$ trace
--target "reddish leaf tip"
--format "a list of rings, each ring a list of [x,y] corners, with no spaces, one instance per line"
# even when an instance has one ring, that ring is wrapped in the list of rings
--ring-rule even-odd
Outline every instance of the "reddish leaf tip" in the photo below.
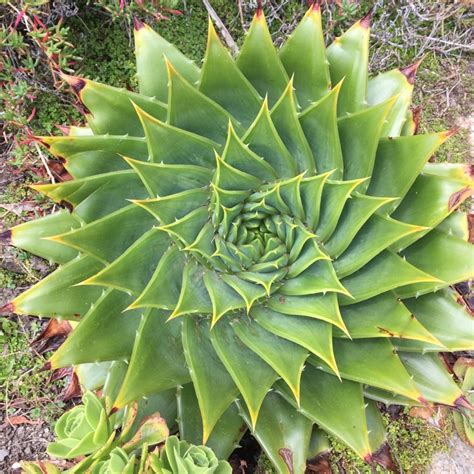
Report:
[[[38,372],[42,372],[51,370],[52,369],[52,365],[50,361],[47,361],[38,371]]]
[[[404,68],[399,69],[401,73],[405,76],[410,85],[414,85],[416,74],[418,68],[421,63],[421,60],[418,61]]]
[[[66,125],[56,125],[56,128],[60,130],[63,135],[68,136],[70,133],[71,127]]]
[[[140,20],[136,17],[134,15],[133,20],[134,30],[137,31],[145,27],[145,23]]]
[[[393,458],[389,444],[385,441],[376,452],[372,456],[372,463],[377,464],[381,466],[385,469],[391,472],[399,472],[399,468],[395,462]]]
[[[430,403],[422,396],[420,396],[419,398],[418,396],[418,401],[423,405],[427,407],[430,407]]]
[[[460,128],[461,127],[455,127],[442,133],[443,138],[446,140],[454,135],[459,132]]]
[[[117,412],[119,409],[118,407],[112,407],[112,409],[111,409],[109,414],[111,415]]]
[[[362,27],[366,29],[370,28],[371,21],[373,14],[373,8],[371,8],[365,16],[360,20],[360,24]]]
[[[12,245],[12,232],[10,229],[0,233],[0,244],[3,245]]]
[[[321,1],[319,0],[310,0],[309,5],[311,10],[315,12],[318,12],[321,8]]]
[[[263,4],[262,0],[258,0],[257,2],[256,17],[259,18],[262,16],[263,16]]]
[[[65,74],[61,74],[62,79],[66,81],[72,88],[75,92],[77,94],[79,94],[82,89],[86,86],[86,82],[84,79],[74,76],[67,75]]]
[[[3,314],[14,313],[16,309],[15,306],[13,302],[10,302],[0,307],[0,314]]]
[[[369,453],[363,457],[364,461],[369,464],[372,464],[373,462],[373,457],[371,453]]]
[[[454,402],[454,405],[459,408],[465,408],[469,410],[474,410],[474,407],[468,400],[464,395],[459,396]]]

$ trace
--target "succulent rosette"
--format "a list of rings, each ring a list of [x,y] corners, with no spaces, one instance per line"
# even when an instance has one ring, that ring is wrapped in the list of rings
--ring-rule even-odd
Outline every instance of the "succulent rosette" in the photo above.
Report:
[[[258,10],[236,60],[229,54],[210,23],[206,54],[201,69],[145,24],[135,23],[138,93],[66,75],[86,109],[86,128],[72,127],[66,137],[40,137],[52,154],[61,157],[74,180],[34,187],[69,209],[19,226],[4,235],[4,240],[59,264],[58,269],[7,306],[17,313],[79,320],[78,325],[50,361],[51,368],[101,361],[128,360],[128,369],[114,405],[120,408],[144,396],[178,394],[177,413],[180,435],[194,444],[209,444],[220,458],[228,456],[248,426],[279,472],[303,472],[311,438],[325,431],[343,441],[368,462],[380,461],[386,441],[377,403],[469,405],[438,357],[438,352],[472,349],[472,321],[451,286],[472,276],[473,248],[467,241],[466,215],[456,209],[472,193],[472,181],[465,165],[428,163],[430,156],[453,132],[416,135],[417,122],[410,108],[416,65],[368,77],[370,16],[363,18],[325,49],[319,4],[315,2],[279,51],[274,47],[262,10]]]
[[[93,392],[86,392],[83,397],[83,404],[76,406],[62,415],[55,425],[56,440],[48,445],[48,454],[58,458],[69,459],[93,453],[106,444],[113,432],[113,427],[109,419],[103,403]]]
[[[191,445],[183,440],[180,441],[175,435],[168,438],[159,456],[154,454],[150,455],[150,466],[152,471],[158,474],[232,474],[232,469],[227,461],[219,461],[213,451],[208,447]]]

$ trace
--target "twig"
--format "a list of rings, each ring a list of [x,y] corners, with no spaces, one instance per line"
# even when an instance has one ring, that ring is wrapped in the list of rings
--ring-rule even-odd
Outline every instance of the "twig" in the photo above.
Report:
[[[47,163],[46,159],[43,154],[40,148],[36,142],[34,144],[38,154],[43,164],[50,179],[52,183],[55,183],[55,179]]]
[[[231,50],[233,55],[237,55],[239,49],[236,43],[222,21],[217,14],[209,2],[209,0],[202,0],[204,5],[210,16],[220,31],[223,38],[227,45]]]

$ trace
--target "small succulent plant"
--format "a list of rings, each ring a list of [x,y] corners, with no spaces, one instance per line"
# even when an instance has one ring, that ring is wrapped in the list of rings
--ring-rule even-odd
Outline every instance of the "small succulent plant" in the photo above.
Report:
[[[235,61],[220,41],[210,22],[206,55],[201,69],[145,24],[134,25],[139,93],[65,75],[84,105],[88,127],[71,127],[65,137],[39,137],[54,155],[61,157],[74,180],[34,187],[68,209],[13,228],[2,239],[59,264],[59,268],[6,307],[18,313],[75,320],[80,322],[48,363],[51,368],[105,361],[128,361],[127,372],[113,403],[118,409],[146,396],[175,397],[180,436],[195,444],[208,444],[221,459],[229,456],[248,426],[279,472],[304,472],[309,447],[324,430],[341,440],[368,462],[383,462],[386,441],[377,402],[407,404],[441,404],[471,407],[438,358],[437,352],[471,349],[474,344],[468,330],[472,321],[449,286],[472,277],[473,247],[467,240],[466,215],[456,209],[472,192],[471,174],[464,165],[427,163],[434,152],[453,132],[416,135],[417,122],[410,105],[417,64],[368,77],[370,15],[357,22],[325,49],[319,2],[315,2],[279,51],[274,48],[262,9],[258,10],[238,56]]]
[[[62,415],[55,425],[56,441],[48,445],[48,454],[57,458],[69,459],[90,454],[98,450],[107,443],[113,431],[112,420],[110,421],[104,405],[98,397],[92,392],[86,392],[83,397],[83,404],[76,406]]]
[[[197,446],[191,445],[183,440],[180,441],[176,436],[172,436],[167,439],[166,443],[159,456],[155,454],[151,455],[150,464],[152,471],[158,474],[231,474],[232,470],[228,462],[219,460],[211,449],[205,446]]]

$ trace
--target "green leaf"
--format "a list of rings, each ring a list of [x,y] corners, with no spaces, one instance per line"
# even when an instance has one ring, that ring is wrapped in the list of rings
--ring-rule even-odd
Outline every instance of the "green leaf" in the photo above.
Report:
[[[103,265],[95,259],[88,256],[81,256],[60,267],[42,280],[17,297],[11,302],[17,314],[33,314],[38,316],[57,317],[68,319],[77,319],[88,311],[93,302],[101,295],[103,289],[87,286],[74,286],[102,269]]]
[[[81,223],[79,219],[74,215],[66,211],[60,211],[16,226],[9,231],[10,235],[5,237],[10,239],[12,244],[17,247],[32,253],[55,263],[64,264],[73,259],[78,255],[77,250],[70,248],[46,238],[60,234],[79,227]]]
[[[201,442],[205,444],[214,428],[221,417],[238,395],[239,391],[226,369],[217,356],[209,338],[210,325],[208,321],[198,321],[191,318],[186,318],[183,328],[183,341],[184,353],[199,404],[203,428]]]
[[[247,173],[233,166],[228,162],[223,160],[220,156],[216,154],[216,170],[213,179],[213,183],[218,189],[234,191],[242,191],[259,188],[262,182],[257,176]]]
[[[240,278],[235,275],[227,274],[222,274],[221,277],[224,281],[238,293],[240,294],[246,305],[247,311],[248,312],[255,301],[259,299],[264,297],[266,293],[265,289],[260,285],[252,283]]]
[[[313,230],[317,227],[319,221],[322,193],[326,182],[328,178],[332,173],[330,170],[329,172],[317,175],[310,178],[304,178],[300,184],[300,195],[305,214],[305,221],[309,228]]]
[[[224,143],[227,133],[228,124],[231,117],[225,109],[189,84],[168,61],[167,61],[169,84],[169,97],[167,122],[171,125],[205,137],[219,143]],[[240,131],[240,126],[234,121],[233,125]]]
[[[183,165],[187,164],[209,168],[213,168],[215,163],[214,153],[214,149],[220,149],[220,145],[204,137],[170,125],[153,117],[138,107],[134,107],[141,121],[145,134],[149,157],[150,161],[156,163],[175,164],[179,164]]]
[[[349,246],[334,263],[334,268],[338,276],[342,278],[355,272],[361,268],[381,252],[405,236],[421,232],[426,229],[424,227],[406,224],[386,216],[375,214],[369,218],[369,219],[356,235]]]
[[[380,104],[338,119],[338,127],[341,145],[344,164],[344,179],[347,180],[370,177],[372,173],[378,145],[383,125],[386,118],[394,103],[394,99],[390,99]],[[367,181],[361,188],[365,191],[369,185]]]
[[[228,285],[221,277],[220,273],[210,270],[204,274],[204,282],[208,293],[212,303],[212,318],[211,327],[213,327],[222,316],[228,312],[238,309],[244,308],[246,304],[244,300],[239,293],[234,290],[231,285]]]
[[[386,117],[386,122],[383,127],[382,132],[382,136],[387,136],[396,137],[401,135],[402,129],[406,121],[406,117],[411,101],[413,89],[413,85],[399,68],[376,75],[368,80],[368,89],[367,100],[369,107],[378,104],[392,97],[396,97],[396,101]]]
[[[215,30],[210,18],[209,17],[208,36],[206,54],[203,65],[199,86],[199,90],[204,94],[222,106],[234,116],[247,128],[257,115],[261,102],[261,98],[253,87],[236,65],[229,52],[222,44]]]
[[[60,183],[39,185],[31,185],[32,188],[44,194],[60,204],[68,203],[74,207],[75,215],[87,223],[105,216],[130,204],[127,200],[131,198],[140,199],[148,197],[146,189],[134,171],[126,170],[102,174]]]
[[[184,315],[198,313],[212,313],[213,309],[211,300],[204,281],[204,275],[205,271],[200,264],[191,259],[184,265],[180,295],[177,303],[169,319]]]
[[[340,296],[339,300],[342,305],[353,304],[373,297],[390,290],[397,289],[398,295],[399,288],[412,283],[425,282],[431,282],[439,285],[440,281],[436,278],[420,270],[402,258],[389,251],[385,250],[376,257],[364,267],[355,273],[341,280],[342,284],[353,297],[349,297],[344,295]],[[374,280],[379,282],[377,286],[373,285]]]
[[[170,241],[167,235],[155,227],[146,232],[116,259],[112,263],[96,274],[81,283],[81,285],[95,285],[111,287],[125,292],[137,295],[141,293],[150,280],[158,262],[170,245]]]
[[[308,10],[304,17],[283,46],[279,52],[280,58],[289,76],[294,76],[296,94],[303,109],[310,106],[313,102],[318,100],[330,90],[331,85],[324,41],[321,18],[321,9],[319,4],[315,2]],[[302,50],[306,54],[301,54]]]
[[[286,281],[280,289],[279,292],[284,295],[296,296],[311,295],[318,293],[335,292],[342,293],[349,296],[349,293],[338,279],[331,262],[327,260],[319,260],[297,276]]]
[[[321,205],[320,218],[316,229],[316,233],[320,240],[324,242],[331,237],[336,228],[341,215],[344,209],[345,205],[351,194],[365,179],[358,179],[349,181],[329,181],[324,185],[321,201]]]
[[[217,354],[237,386],[248,408],[250,415],[251,425],[255,427],[262,402],[273,384],[278,377],[274,370],[256,354],[245,346],[236,335],[228,321],[222,321],[214,327],[211,333],[211,342]]]
[[[288,77],[284,68],[273,45],[273,42],[262,10],[258,10],[253,19],[251,26],[245,39],[236,62],[238,67],[262,97],[268,96],[269,104],[274,104],[278,99],[284,90],[288,81]]]
[[[341,116],[356,112],[366,107],[368,80],[368,65],[370,30],[369,25],[370,17],[366,17],[357,22],[341,36],[336,38],[332,44],[328,47],[326,52],[329,63],[330,74],[333,84],[338,83],[342,80],[344,80],[338,102],[338,115]]]
[[[376,403],[369,399],[366,403],[366,414],[367,424],[369,435],[369,441],[372,453],[377,453],[382,446],[387,442],[386,435],[384,424],[384,421],[379,410]]]
[[[116,211],[98,220],[63,234],[52,237],[50,239],[76,249],[98,259],[103,262],[111,262],[117,258],[139,238],[147,231],[149,230],[156,221],[151,215],[138,206],[133,204]]]
[[[410,310],[391,293],[387,292],[356,304],[342,307],[341,311],[343,320],[352,339],[356,339],[390,337],[424,341],[439,344],[438,338],[425,328],[421,323]]]
[[[446,347],[451,351],[457,351],[474,350],[474,342],[472,336],[474,329],[474,323],[472,318],[468,313],[465,307],[458,303],[458,293],[447,288],[434,293],[425,295],[417,298],[405,299],[403,302],[425,328]]]
[[[414,284],[397,290],[397,295],[403,298],[420,295],[440,288],[474,278],[474,269],[472,264],[474,261],[474,246],[460,238],[447,234],[435,229],[428,234],[406,249],[402,253],[403,257],[409,262],[417,267],[421,270],[434,276],[439,282],[433,281],[429,283]]]
[[[279,178],[291,178],[297,174],[297,168],[295,160],[286,147],[275,126],[270,115],[268,105],[268,101],[265,99],[259,112],[256,118],[243,137],[242,141],[248,144],[251,150],[260,156],[264,158],[266,162],[270,164]]]
[[[315,163],[313,157],[312,151],[306,138],[298,117],[293,89],[293,80],[291,79],[283,94],[271,110],[271,117],[273,122],[278,133],[288,150],[296,161],[298,173],[305,173],[309,176],[316,174]]]
[[[399,353],[401,360],[412,377],[415,383],[423,395],[427,400],[448,405],[455,406],[458,399],[463,396],[462,392],[453,380],[451,375],[447,372],[445,367],[439,358],[438,354]]]
[[[73,365],[122,359],[128,359],[132,352],[135,336],[141,320],[139,311],[123,313],[131,299],[129,295],[113,290],[108,290],[98,298],[94,305],[81,320],[81,324],[76,327],[50,359],[52,369]]]
[[[138,200],[133,202],[142,207],[152,214],[162,225],[170,224],[176,220],[181,218],[200,207],[205,206],[209,199],[209,193],[207,189],[201,188],[182,191],[178,193],[165,196],[154,199]]]
[[[140,94],[156,98],[167,103],[168,95],[168,85],[165,58],[169,61],[184,78],[191,83],[198,82],[200,73],[199,68],[188,58],[156,32],[151,29],[148,25],[140,24],[138,29],[134,28],[135,46],[135,52],[137,67],[137,75],[139,86]]]
[[[146,396],[164,391],[190,381],[190,376],[184,359],[181,338],[181,331],[182,325],[177,321],[166,321],[166,313],[160,310],[147,310],[143,317],[139,328],[125,380],[115,403],[116,407],[120,408],[133,401]]]
[[[405,396],[414,400],[419,400],[421,394],[405,369],[390,342],[385,339],[346,340],[336,338],[333,343],[336,360],[342,378],[377,387]],[[313,362],[317,365],[318,361]]]
[[[148,154],[145,140],[140,137],[131,137],[126,135],[118,136],[104,135],[106,136],[80,136],[38,137],[41,142],[48,148],[48,151],[58,158],[66,160],[64,166],[74,178],[80,178],[125,169],[127,168],[120,155],[128,156],[138,160],[146,161]]]
[[[309,107],[299,116],[301,125],[312,152],[317,172],[322,173],[333,171],[333,179],[341,179],[343,175],[343,159],[338,130],[337,119],[337,107],[339,94],[341,87],[341,83],[338,83],[331,91]]]
[[[264,181],[274,181],[277,177],[274,169],[265,161],[259,156],[250,150],[248,146],[238,137],[233,127],[229,123],[229,127],[227,139],[222,155],[222,160],[234,168],[236,168],[243,172],[254,176]]]
[[[172,245],[162,256],[148,284],[138,298],[131,304],[129,308],[152,307],[170,310],[175,308],[179,298],[185,261],[183,253],[178,249],[176,245]]]
[[[132,136],[143,137],[143,129],[139,117],[135,114],[134,103],[151,115],[161,120],[166,119],[167,108],[165,104],[154,99],[132,92],[85,79],[68,76],[64,76],[65,80],[72,86],[89,112],[86,116],[89,126],[97,136],[105,134],[116,135],[128,134]]]
[[[396,219],[400,220],[407,223],[420,225],[430,227],[434,227],[438,225],[470,195],[473,191],[468,180],[458,180],[448,179],[438,176],[425,174],[421,174],[416,180],[403,200],[392,215]],[[400,241],[393,245],[393,249],[398,251],[406,247],[428,232],[427,229],[425,232],[405,237]]]
[[[307,418],[299,413],[277,393],[269,392],[262,405],[258,421],[254,429],[253,434],[279,473],[286,473],[303,472],[306,467],[306,455],[312,428],[312,422]],[[241,414],[250,427],[251,421],[246,410],[241,406]]]
[[[336,228],[328,241],[324,243],[324,250],[332,257],[339,257],[347,248],[352,243],[355,236],[372,215],[382,206],[391,200],[388,198],[381,198],[359,194],[356,191],[346,203],[338,222]]]
[[[149,163],[125,158],[127,162],[139,175],[152,198],[174,194],[183,191],[191,189],[204,187],[208,185],[212,177],[212,173],[209,169],[202,167],[188,164],[184,165],[155,163]]]
[[[235,332],[241,341],[250,349],[258,355],[273,368],[278,375],[286,382],[292,391],[297,401],[299,401],[300,391],[300,381],[301,375],[305,361],[308,356],[308,352],[303,348],[285,339],[283,339],[267,331],[255,322],[241,318],[231,323]]]
[[[347,380],[341,382],[338,378],[323,372],[310,365],[303,372],[302,378],[301,401],[299,411],[305,416],[331,434],[340,439],[363,458],[368,458],[370,450],[364,403],[361,385]],[[287,401],[296,407],[295,403],[286,386],[278,381],[277,388]]]
[[[268,300],[268,306],[275,311],[283,314],[299,316],[305,316],[322,320],[330,323],[347,333],[346,327],[340,313],[336,293],[331,293],[324,295],[286,296],[276,293]]]
[[[237,446],[240,440],[246,431],[245,423],[240,415],[236,404],[232,403],[220,418],[212,432],[206,445],[213,450],[217,457],[223,459],[227,459]],[[179,424],[179,432],[181,437],[196,445],[202,444],[202,424],[199,406],[192,383],[185,385],[177,390],[177,395],[179,410],[178,418]]]
[[[199,232],[207,222],[209,217],[207,207],[199,207],[183,217],[171,223],[158,227],[163,231],[169,234],[171,238],[177,238],[185,244],[188,245],[192,244],[195,240]]]
[[[428,160],[439,146],[448,138],[446,133],[420,135],[392,138],[382,138],[379,143],[373,173],[367,193],[374,196],[382,197],[387,196],[402,199],[408,191]],[[394,211],[400,200],[384,206],[387,211]]]
[[[280,337],[288,340],[300,346],[305,348],[326,362],[336,374],[339,374],[333,352],[332,329],[332,325],[316,319],[306,317],[288,316],[282,314],[260,306],[251,309],[251,315],[257,322],[261,326],[268,331]]]

